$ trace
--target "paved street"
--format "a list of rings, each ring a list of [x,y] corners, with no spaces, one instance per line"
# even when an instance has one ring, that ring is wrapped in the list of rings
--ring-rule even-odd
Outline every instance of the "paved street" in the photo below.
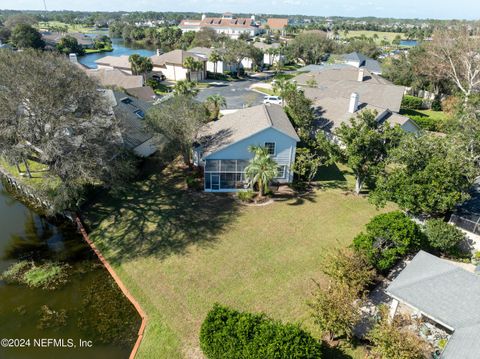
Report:
[[[230,82],[216,81],[213,83],[218,84],[205,89],[201,90],[197,96],[197,99],[204,102],[208,96],[215,94],[219,94],[225,98],[227,103],[227,109],[240,109],[246,106],[254,106],[262,103],[264,95],[249,89],[250,86],[259,81],[255,80],[243,80],[245,81]]]

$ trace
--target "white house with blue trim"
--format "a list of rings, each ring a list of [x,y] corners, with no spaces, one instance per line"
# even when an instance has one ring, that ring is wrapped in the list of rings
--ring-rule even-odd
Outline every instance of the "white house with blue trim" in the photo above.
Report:
[[[278,175],[274,182],[283,183],[290,183],[293,179],[293,173],[292,166],[295,159],[296,145],[300,140],[290,121],[281,106],[264,104],[240,110],[224,116],[218,120],[207,124],[200,130],[194,150],[194,164],[203,168],[204,172],[204,189],[208,192],[234,192],[243,190],[248,188],[244,172],[253,156],[248,150],[249,146],[258,145],[266,147],[278,165]]]

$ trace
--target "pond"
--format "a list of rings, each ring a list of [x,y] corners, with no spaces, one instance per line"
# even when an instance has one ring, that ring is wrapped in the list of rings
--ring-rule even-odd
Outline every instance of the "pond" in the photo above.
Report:
[[[400,46],[405,46],[412,47],[417,46],[418,42],[417,40],[401,40],[400,42]]]
[[[65,267],[66,283],[55,289],[32,288],[24,284],[15,284],[9,281],[0,280],[0,338],[30,339],[30,343],[22,348],[8,348],[0,347],[0,358],[17,359],[31,358],[40,359],[78,359],[87,357],[91,359],[107,359],[128,358],[136,339],[141,319],[131,304],[125,297],[93,252],[70,222],[48,219],[29,209],[5,190],[5,184],[0,183],[0,273],[23,260],[38,266],[45,262],[59,264]],[[80,339],[86,342],[91,341],[92,348],[80,347]],[[39,342],[39,339],[64,339],[55,343]],[[53,346],[58,345],[70,346],[72,342],[75,348]]]
[[[112,43],[113,51],[109,52],[89,54],[79,57],[79,62],[86,66],[90,68],[97,68],[95,61],[101,58],[108,56],[118,56],[127,55],[138,54],[142,56],[151,56],[156,53],[156,49],[152,48],[148,49],[143,46],[133,43],[126,43],[123,39],[113,38]]]

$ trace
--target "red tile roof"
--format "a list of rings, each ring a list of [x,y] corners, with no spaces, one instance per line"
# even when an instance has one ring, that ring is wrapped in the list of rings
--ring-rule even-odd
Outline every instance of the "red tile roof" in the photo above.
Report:
[[[271,29],[277,30],[281,30],[288,26],[288,19],[286,18],[270,18],[267,20],[267,24],[270,28]]]

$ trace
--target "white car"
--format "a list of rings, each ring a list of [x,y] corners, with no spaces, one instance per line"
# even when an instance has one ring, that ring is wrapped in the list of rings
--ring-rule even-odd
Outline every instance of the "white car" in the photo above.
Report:
[[[282,105],[282,98],[278,96],[265,96],[263,102],[265,104],[271,104]]]

